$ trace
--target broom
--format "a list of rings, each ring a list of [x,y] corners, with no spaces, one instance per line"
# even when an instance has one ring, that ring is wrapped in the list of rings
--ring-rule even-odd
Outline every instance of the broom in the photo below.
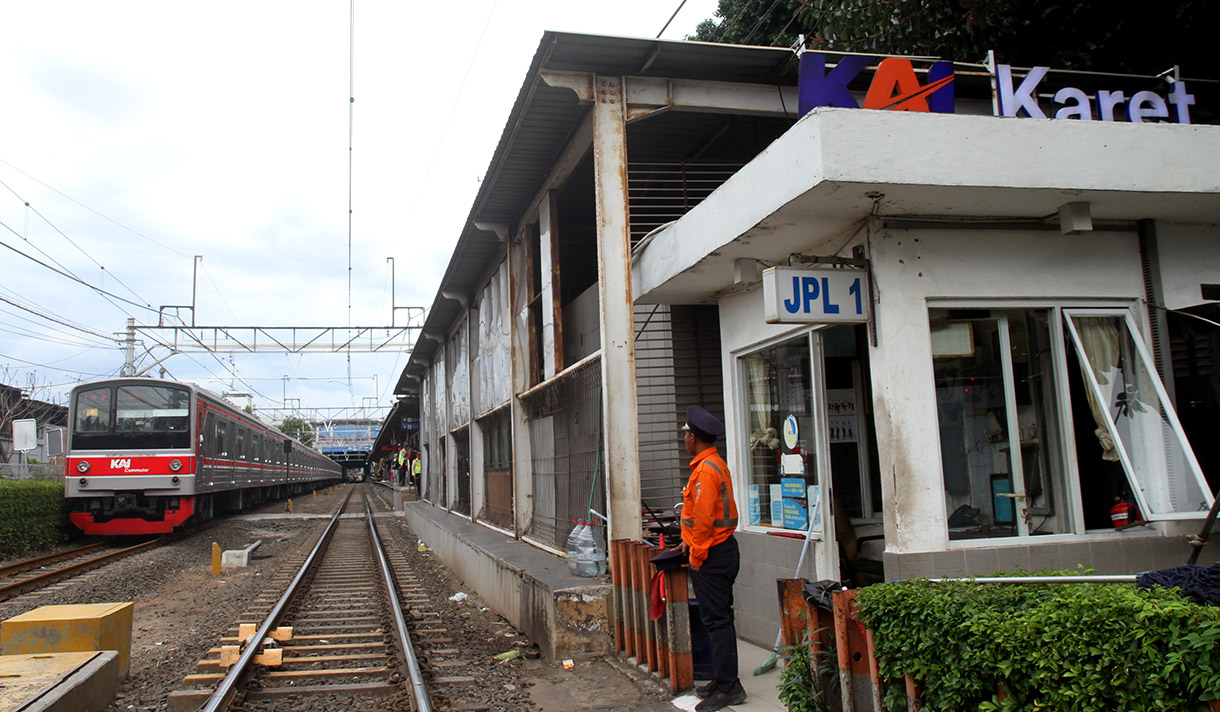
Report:
[[[782,641],[783,627],[781,623],[769,658],[752,672],[754,676],[759,676],[775,668],[779,656],[778,652]],[[811,511],[801,551],[793,578],[800,574],[812,536],[815,513]],[[786,532],[768,532],[768,534],[793,538],[798,535]]]

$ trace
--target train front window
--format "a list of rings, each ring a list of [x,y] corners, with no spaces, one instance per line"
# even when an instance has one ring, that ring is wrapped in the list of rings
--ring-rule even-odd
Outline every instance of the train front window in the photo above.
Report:
[[[111,424],[111,399],[112,393],[110,388],[99,388],[79,392],[77,398],[74,428],[77,433],[88,433],[109,432]]]
[[[119,385],[94,388],[78,392],[75,398],[72,447],[76,450],[159,449],[189,449],[192,444],[190,429],[190,391],[182,388],[154,385]]]
[[[122,386],[118,387],[115,430],[120,433],[175,432],[188,430],[189,424],[189,392],[181,389],[159,386]]]

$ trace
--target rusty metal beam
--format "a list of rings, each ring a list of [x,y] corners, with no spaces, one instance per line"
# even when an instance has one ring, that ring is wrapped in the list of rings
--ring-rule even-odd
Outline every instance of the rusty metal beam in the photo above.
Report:
[[[794,86],[639,76],[621,77],[627,109],[626,117],[630,122],[665,110],[697,112],[739,114],[763,116],[796,117],[797,108],[797,90]],[[540,77],[550,86],[571,89],[583,103],[592,103],[598,95],[593,86],[594,74],[553,70],[543,70]]]
[[[609,512],[609,538],[638,540],[641,535],[641,507],[639,479],[638,416],[637,410],[627,166],[626,122],[622,82],[618,77],[598,76],[595,81],[597,97],[593,107],[594,125],[594,171],[596,212],[598,277],[604,433],[607,468],[607,503]]]

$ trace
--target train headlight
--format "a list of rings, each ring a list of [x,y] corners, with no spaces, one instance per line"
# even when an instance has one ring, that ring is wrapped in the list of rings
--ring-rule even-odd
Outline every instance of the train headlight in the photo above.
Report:
[[[179,484],[180,480],[180,478],[174,475],[171,479],[171,483],[175,485]]]
[[[87,473],[90,469],[90,465],[88,461],[81,460],[77,463],[76,468],[79,473],[83,474]]]
[[[173,459],[169,464],[169,468],[174,472],[178,472],[182,469],[182,465],[181,461],[177,459]]]
[[[87,485],[88,480],[87,479],[83,477],[79,479],[79,483],[82,487],[83,486]]]

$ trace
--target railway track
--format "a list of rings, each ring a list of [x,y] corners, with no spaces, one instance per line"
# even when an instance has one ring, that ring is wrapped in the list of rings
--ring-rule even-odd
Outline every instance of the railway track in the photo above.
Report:
[[[286,566],[270,582],[270,590],[260,597],[198,665],[199,673],[186,677],[187,688],[170,695],[169,712],[201,710],[217,712],[238,704],[245,711],[280,709],[409,710],[428,712],[433,708],[419,663],[414,654],[390,559],[396,555],[385,553],[366,498],[354,503],[348,495],[311,550]],[[362,513],[343,514],[359,503]]]
[[[100,567],[136,553],[171,543],[209,528],[215,524],[208,523],[191,529],[98,554],[108,544],[101,542],[14,563],[0,568],[0,601],[4,601],[26,593],[40,589]]]

